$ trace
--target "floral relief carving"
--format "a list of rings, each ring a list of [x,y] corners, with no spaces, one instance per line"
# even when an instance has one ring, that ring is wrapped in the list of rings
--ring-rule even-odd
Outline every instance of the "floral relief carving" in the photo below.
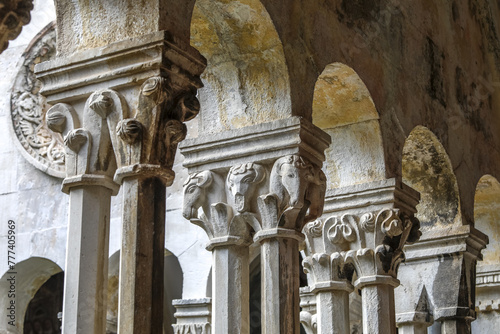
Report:
[[[65,176],[65,155],[63,139],[60,134],[50,131],[45,120],[45,115],[50,106],[46,104],[45,99],[39,92],[42,84],[36,79],[33,71],[35,64],[49,60],[55,56],[56,33],[53,26],[49,26],[42,31],[33,41],[26,51],[22,65],[15,79],[11,96],[11,116],[13,128],[17,138],[22,147],[22,153],[34,166],[51,175],[61,178]],[[54,125],[57,120],[53,119]]]

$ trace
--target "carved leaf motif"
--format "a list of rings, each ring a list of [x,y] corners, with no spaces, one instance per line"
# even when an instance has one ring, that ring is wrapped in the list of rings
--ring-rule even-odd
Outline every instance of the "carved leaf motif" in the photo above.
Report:
[[[316,220],[307,224],[306,225],[304,229],[305,233],[312,237],[321,237],[322,235],[323,223],[320,219]]]
[[[52,131],[60,133],[63,132],[66,122],[66,117],[60,112],[50,112],[52,113],[47,113],[47,115],[46,119],[47,125]]]
[[[167,82],[165,78],[161,77],[152,77],[145,81],[142,86],[142,95],[150,97],[154,100],[155,104],[159,104],[163,102],[167,95]]]
[[[78,153],[82,146],[86,143],[88,139],[88,135],[84,129],[79,128],[74,130],[70,131],[64,140],[66,146],[67,145],[73,152]]]
[[[355,224],[355,217],[351,215],[343,215],[339,220],[338,217],[332,217],[328,219],[335,219],[335,221],[328,231],[328,237],[331,242],[335,244],[340,244],[346,242],[351,242],[355,241],[357,237],[354,228],[351,223],[354,222]]]
[[[179,119],[183,122],[189,121],[197,116],[200,110],[200,103],[195,94],[191,92],[183,96],[182,96],[178,103],[178,109]]]
[[[169,120],[166,124],[166,126],[167,144],[171,145],[175,145],[177,144],[185,138],[187,133],[187,128],[185,124],[179,121],[175,120]]]
[[[365,213],[367,214],[363,214],[360,219],[360,225],[362,229],[369,232],[373,232],[375,228],[375,217],[373,213]]]
[[[141,123],[135,119],[126,119],[119,122],[116,130],[119,137],[126,143],[131,144],[135,142],[141,138],[142,134],[143,128]]]
[[[387,236],[392,237],[400,235],[403,231],[403,224],[401,220],[398,215],[398,211],[391,209],[383,209],[377,216],[377,221],[383,220],[380,225],[382,233],[386,234]]]
[[[113,104],[113,100],[108,92],[104,91],[103,92],[95,93],[91,96],[91,101],[89,105],[90,108],[100,116],[103,118],[105,118],[111,113]]]

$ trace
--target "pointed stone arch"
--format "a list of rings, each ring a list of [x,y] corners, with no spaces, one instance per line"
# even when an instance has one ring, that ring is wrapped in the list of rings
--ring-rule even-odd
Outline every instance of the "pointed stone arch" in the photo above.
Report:
[[[324,169],[327,176],[327,183],[329,188],[334,188],[386,179],[383,143],[379,121],[379,116],[369,91],[357,73],[350,67],[341,63],[333,63],[326,66],[316,82],[312,108],[313,123],[329,134],[332,138],[332,144],[326,152],[326,161]]]
[[[462,225],[462,218],[460,208],[459,188],[449,157],[443,146],[435,135],[427,128],[423,126],[417,126],[411,132],[406,140],[403,148],[402,163],[402,174],[403,182],[421,193],[420,203],[417,207],[417,217],[420,221],[423,232],[436,228],[450,228]]]
[[[197,0],[194,7],[191,25],[191,43],[207,60],[207,67],[201,78],[205,87],[198,92],[201,105],[201,132],[206,133],[213,133],[291,117],[290,87],[287,68],[282,44],[270,17],[260,0],[247,0],[231,2],[219,0]]]
[[[6,333],[22,333],[24,328],[24,317],[27,308],[30,302],[42,285],[54,275],[63,271],[55,262],[48,259],[39,257],[32,257],[16,264],[14,270],[10,270],[4,273],[0,280],[0,301],[1,305],[9,305],[12,298],[9,298],[10,283],[6,280],[13,275],[15,279],[16,328],[6,324],[8,320],[6,307],[0,308],[0,328],[11,329],[12,331]]]

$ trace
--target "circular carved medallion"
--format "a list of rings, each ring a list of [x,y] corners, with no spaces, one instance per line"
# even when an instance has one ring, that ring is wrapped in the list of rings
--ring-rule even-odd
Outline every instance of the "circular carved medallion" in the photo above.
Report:
[[[50,106],[40,94],[41,83],[36,78],[34,74],[34,68],[36,64],[49,60],[56,55],[56,36],[54,24],[50,24],[41,31],[32,41],[23,55],[22,65],[14,81],[11,97],[11,114],[13,129],[22,147],[21,152],[26,159],[36,167],[50,175],[62,178],[65,177],[65,153],[63,141],[61,135],[48,130],[45,120],[45,115]]]

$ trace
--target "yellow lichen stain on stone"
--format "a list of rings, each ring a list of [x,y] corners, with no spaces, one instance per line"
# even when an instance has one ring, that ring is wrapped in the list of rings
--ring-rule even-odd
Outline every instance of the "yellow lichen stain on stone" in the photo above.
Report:
[[[500,257],[500,183],[493,177],[489,175],[485,175],[479,180],[476,190],[474,201],[474,213],[475,227],[480,231],[488,235],[490,239],[486,249],[482,251],[484,261],[478,262],[478,266],[482,266],[492,264],[497,264]]]
[[[361,122],[372,119],[378,119],[379,117],[369,91],[353,69],[341,63],[328,64],[325,69],[318,79],[315,86],[313,104],[313,120],[314,124],[321,128],[329,128]]]
[[[139,36],[157,31],[158,23],[158,15],[152,15],[146,16],[142,14],[146,11],[153,13],[158,12],[157,4],[153,2],[139,1],[127,1],[126,6],[118,6],[111,1],[80,0],[77,6],[81,19],[81,39],[78,43],[77,50],[83,50],[105,46],[111,43]],[[103,26],[103,22],[107,22]]]
[[[325,173],[327,177],[328,186],[333,188],[342,187],[385,179],[385,164],[380,127],[377,120],[371,120],[362,122],[324,130],[332,137],[332,144],[326,151]],[[342,142],[342,145],[336,145],[337,142]]]
[[[226,1],[198,0],[194,8],[191,29],[191,44],[199,50],[207,59],[208,66],[202,77],[206,87],[200,91],[202,110],[202,124],[204,131],[215,132],[238,128],[289,117],[291,113],[290,91],[287,68],[280,39],[268,14],[260,2],[256,0]],[[214,95],[216,103],[213,103]]]
[[[411,132],[406,141],[403,149],[402,168],[402,172],[403,182],[420,192],[421,198],[420,202],[417,206],[417,217],[421,223],[421,229],[424,231],[436,228],[441,228],[453,225],[461,225],[461,218],[458,186],[457,181],[452,168],[451,163],[445,150],[435,135],[429,130],[422,126],[418,126]]]
[[[118,292],[119,280],[118,276],[114,275],[108,277],[108,287],[107,289],[108,293],[107,307],[108,309],[108,317],[114,318],[116,319],[118,315]]]

